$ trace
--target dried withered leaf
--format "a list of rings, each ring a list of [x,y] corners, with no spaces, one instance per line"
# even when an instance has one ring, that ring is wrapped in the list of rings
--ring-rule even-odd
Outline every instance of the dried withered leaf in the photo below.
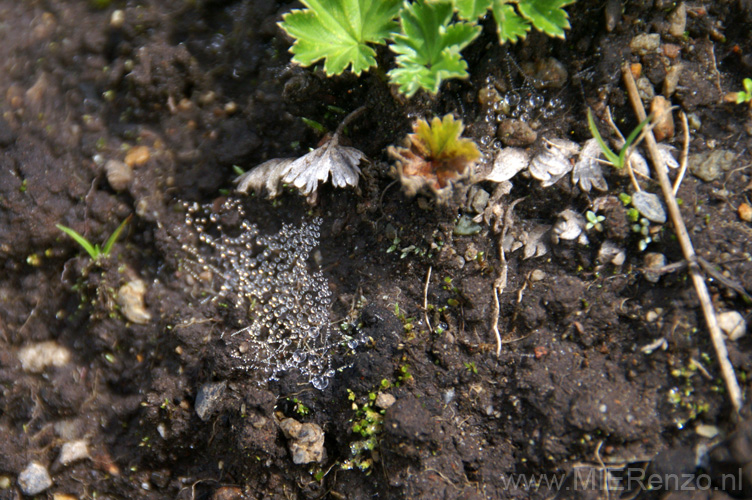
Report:
[[[325,182],[331,174],[332,184],[336,187],[357,186],[359,181],[360,169],[358,165],[365,156],[363,152],[355,148],[339,145],[339,135],[335,134],[333,138],[318,148],[302,157],[295,160],[288,167],[282,179],[283,183],[291,183],[305,195],[310,195],[318,189],[319,182]]]
[[[598,159],[602,152],[596,139],[590,139],[584,143],[572,172],[572,180],[574,184],[578,184],[582,190],[589,192],[593,186],[600,191],[606,191],[608,187],[606,182]]]
[[[318,148],[299,158],[279,158],[270,160],[243,174],[234,181],[238,185],[237,192],[246,193],[251,189],[258,193],[265,189],[268,193],[268,198],[273,198],[280,194],[281,183],[293,184],[303,194],[310,197],[316,193],[320,181],[325,182],[331,176],[333,185],[337,187],[358,186],[360,170],[358,164],[366,157],[364,153],[355,148],[339,145],[339,137],[336,133],[334,137]]]
[[[441,119],[434,117],[430,124],[424,120],[417,120],[413,126],[414,133],[407,136],[404,147],[389,147],[388,152],[396,161],[396,170],[405,191],[410,196],[426,188],[435,194],[450,186],[452,182],[471,175],[473,166],[480,156],[480,152],[472,140],[460,137],[464,128],[461,121],[448,114]]]
[[[292,158],[275,158],[259,165],[238,177],[234,181],[237,185],[237,191],[241,193],[247,194],[251,189],[259,195],[265,188],[269,198],[274,198],[280,193],[281,181],[289,166],[295,160]]]
[[[580,146],[572,141],[557,138],[550,140],[544,139],[545,149],[530,162],[529,169],[531,175],[542,182],[542,187],[547,187],[552,185],[572,170],[573,166],[569,159],[580,151]]]
[[[530,160],[528,153],[524,149],[511,147],[508,147],[503,149],[496,155],[491,172],[486,175],[484,180],[500,183],[510,179],[518,173],[528,167]]]

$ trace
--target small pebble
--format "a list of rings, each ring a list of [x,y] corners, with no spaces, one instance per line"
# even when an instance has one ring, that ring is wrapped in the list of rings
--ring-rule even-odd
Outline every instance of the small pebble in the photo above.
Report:
[[[88,445],[86,440],[78,440],[65,443],[61,446],[60,454],[58,459],[61,464],[65,466],[76,461],[84,459],[89,457]]]
[[[669,27],[669,33],[673,36],[678,38],[683,36],[686,30],[687,12],[686,6],[683,1],[668,15]]]
[[[659,196],[655,194],[644,191],[640,191],[633,194],[632,199],[632,204],[640,213],[643,216],[653,223],[663,224],[667,221],[667,216],[664,208]]]
[[[726,311],[718,314],[717,318],[719,327],[726,335],[728,339],[733,341],[737,340],[746,334],[746,323],[743,316],[739,312],[733,311]]]
[[[490,197],[489,193],[483,189],[478,189],[474,195],[471,202],[471,208],[477,213],[483,213]]]
[[[120,287],[117,300],[123,314],[129,321],[138,324],[147,324],[151,319],[151,315],[146,309],[144,303],[144,296],[146,292],[146,285],[144,281],[139,279],[135,279]]]
[[[196,413],[202,421],[208,421],[215,409],[224,392],[227,383],[223,381],[221,382],[207,383],[202,386],[199,390],[196,397],[195,406]]]
[[[641,77],[636,80],[636,86],[641,99],[646,102],[651,102],[655,95],[655,91],[653,86],[649,79],[645,77]]]
[[[146,163],[150,158],[150,152],[148,147],[144,146],[135,146],[130,149],[126,155],[125,159],[125,163],[131,167],[140,166]]]
[[[18,475],[18,483],[24,495],[31,496],[37,495],[52,486],[52,481],[46,467],[36,462],[32,462]]]
[[[104,168],[108,182],[115,191],[121,191],[127,189],[133,178],[133,168],[126,163],[118,160],[111,159],[107,161]]]
[[[646,321],[650,323],[654,322],[659,316],[657,312],[653,310],[646,312]]]
[[[660,34],[656,33],[651,34],[640,34],[634,37],[630,42],[630,48],[633,53],[641,56],[657,52],[660,46]]]
[[[530,281],[533,282],[537,282],[541,281],[546,278],[546,273],[540,269],[536,269],[531,272],[530,277]]]
[[[743,221],[748,222],[752,222],[752,206],[751,206],[745,202],[740,204],[738,208],[738,212],[739,216]]]
[[[650,111],[653,116],[653,132],[657,141],[662,141],[674,137],[675,128],[673,116],[670,110],[671,104],[666,98],[660,95],[656,95],[651,102]]]
[[[10,488],[11,484],[11,478],[7,476],[0,476],[0,490],[4,490]]]
[[[671,66],[667,71],[666,75],[664,79],[663,88],[663,93],[667,98],[672,96],[676,90],[683,69],[683,65],[679,63]]]
[[[728,171],[734,167],[737,156],[732,150],[717,149],[717,150],[701,152],[689,156],[688,165],[688,169],[692,174],[706,182],[711,182],[722,177],[724,171]]]
[[[497,136],[505,146],[512,147],[526,147],[531,145],[537,140],[537,133],[532,129],[528,123],[520,120],[508,119],[504,119],[500,124],[497,131]]]
[[[643,262],[645,269],[644,273],[645,279],[653,283],[658,283],[661,274],[650,271],[653,270],[657,270],[663,268],[666,264],[666,259],[664,255],[660,253],[649,252],[645,254]]]
[[[680,55],[681,51],[681,47],[676,44],[666,43],[661,46],[661,51],[663,55],[671,59],[676,59]]]
[[[123,10],[117,9],[112,12],[110,19],[110,27],[117,29],[121,29],[125,22],[125,14]]]
[[[396,398],[391,394],[379,392],[375,402],[376,406],[382,409],[386,409],[392,406],[396,402]]]
[[[292,456],[293,463],[300,465],[315,462],[322,462],[324,458],[324,432],[318,425],[311,423],[306,423],[302,424],[294,419],[290,418],[286,418],[279,423],[280,427],[289,441],[288,444],[290,452]]]
[[[22,347],[18,353],[18,357],[24,371],[28,373],[42,373],[48,366],[61,367],[66,365],[70,360],[70,351],[66,348],[58,344],[54,341],[46,341]]]

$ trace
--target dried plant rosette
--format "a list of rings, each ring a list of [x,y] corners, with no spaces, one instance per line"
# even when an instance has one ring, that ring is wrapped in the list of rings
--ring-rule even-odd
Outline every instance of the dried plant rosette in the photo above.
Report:
[[[389,146],[388,151],[389,155],[396,160],[394,171],[399,178],[406,194],[412,196],[421,191],[433,193],[438,198],[445,198],[452,189],[452,184],[458,180],[469,177],[472,173],[475,162],[479,159],[480,153],[475,143],[470,139],[461,137],[464,127],[461,121],[448,114],[441,119],[434,117],[430,123],[421,119],[416,121],[413,126],[413,132],[406,137],[404,147]]]

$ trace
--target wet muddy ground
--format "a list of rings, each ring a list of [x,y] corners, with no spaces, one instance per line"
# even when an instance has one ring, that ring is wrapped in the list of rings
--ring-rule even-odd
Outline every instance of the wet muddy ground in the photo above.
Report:
[[[684,146],[679,110],[689,115],[689,171],[676,195],[697,254],[709,263],[708,283],[715,310],[749,319],[752,272],[751,176],[752,108],[724,100],[752,75],[752,9],[749,2],[629,1],[621,10],[584,0],[568,7],[572,28],[563,42],[534,33],[515,47],[499,47],[489,19],[480,38],[464,50],[471,78],[446,83],[436,97],[401,98],[376,72],[326,79],[320,70],[289,65],[289,41],[275,24],[296,4],[255,1],[4,1],[0,13],[0,498],[177,498],[181,499],[300,498],[673,498],[752,497],[750,408],[733,411],[686,267],[662,267],[684,261],[671,224],[634,220],[617,196],[634,192],[629,177],[604,166],[607,192],[584,191],[567,177],[546,188],[526,171],[514,177],[508,193],[485,177],[502,146],[521,147],[536,156],[547,139],[590,140],[585,109],[593,108],[606,134],[606,107],[622,132],[638,125],[622,83],[621,64],[639,62],[642,92],[668,93],[675,116],[674,158]],[[415,119],[455,114],[484,153],[472,188],[466,181],[443,206],[424,194],[408,198],[393,181],[387,147],[401,143]],[[366,154],[357,191],[321,187],[314,207],[290,188],[273,201],[233,192],[236,173],[273,158],[303,156],[324,137],[306,118],[333,132],[348,113],[365,104],[367,110],[346,128],[346,141]],[[508,282],[499,297],[500,355],[492,329],[495,282],[503,267],[499,252],[504,216],[519,198],[508,220]],[[552,237],[567,208],[582,218],[589,210],[605,217],[572,239]],[[94,260],[55,225],[69,226],[100,247],[126,218],[125,229],[107,254]],[[752,365],[750,338],[727,340],[729,356],[744,392]],[[659,484],[641,490],[638,477],[688,477],[686,492]],[[644,191],[661,193],[656,180],[640,178]],[[543,474],[549,484],[511,484]],[[611,478],[610,488],[580,481]],[[387,68],[394,60],[386,49],[378,57]],[[516,95],[511,110],[495,103]],[[737,474],[738,483],[723,482],[723,474]],[[511,118],[517,107],[525,124]]]

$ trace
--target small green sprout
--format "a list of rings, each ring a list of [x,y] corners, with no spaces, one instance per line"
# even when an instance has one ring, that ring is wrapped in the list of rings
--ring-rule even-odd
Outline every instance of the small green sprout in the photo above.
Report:
[[[472,362],[464,362],[465,367],[470,373],[478,375],[478,371],[475,363],[474,361]]]
[[[603,232],[603,227],[602,223],[605,219],[605,216],[601,215],[597,215],[591,211],[586,211],[586,218],[588,222],[586,224],[586,231],[595,228],[599,232]]]
[[[71,228],[56,223],[57,228],[64,232],[76,241],[89,255],[93,261],[97,262],[100,258],[109,256],[109,255],[114,244],[120,236],[128,222],[132,219],[132,215],[129,215],[108,238],[102,247],[98,244],[93,245],[83,236]]]
[[[736,92],[736,104],[748,103],[752,103],[752,79],[748,78],[743,79],[743,84],[744,90],[742,91]]]
[[[591,133],[596,140],[602,152],[609,162],[617,169],[622,169],[626,162],[626,157],[630,148],[635,141],[642,130],[648,123],[651,119],[652,115],[643,120],[630,134],[618,154],[614,152],[607,146],[599,132],[592,116],[591,110],[588,107],[587,114],[588,125]]]
[[[294,410],[299,416],[304,417],[309,415],[310,413],[310,408],[309,408],[305,405],[298,399],[293,397],[292,401],[294,404]]]

